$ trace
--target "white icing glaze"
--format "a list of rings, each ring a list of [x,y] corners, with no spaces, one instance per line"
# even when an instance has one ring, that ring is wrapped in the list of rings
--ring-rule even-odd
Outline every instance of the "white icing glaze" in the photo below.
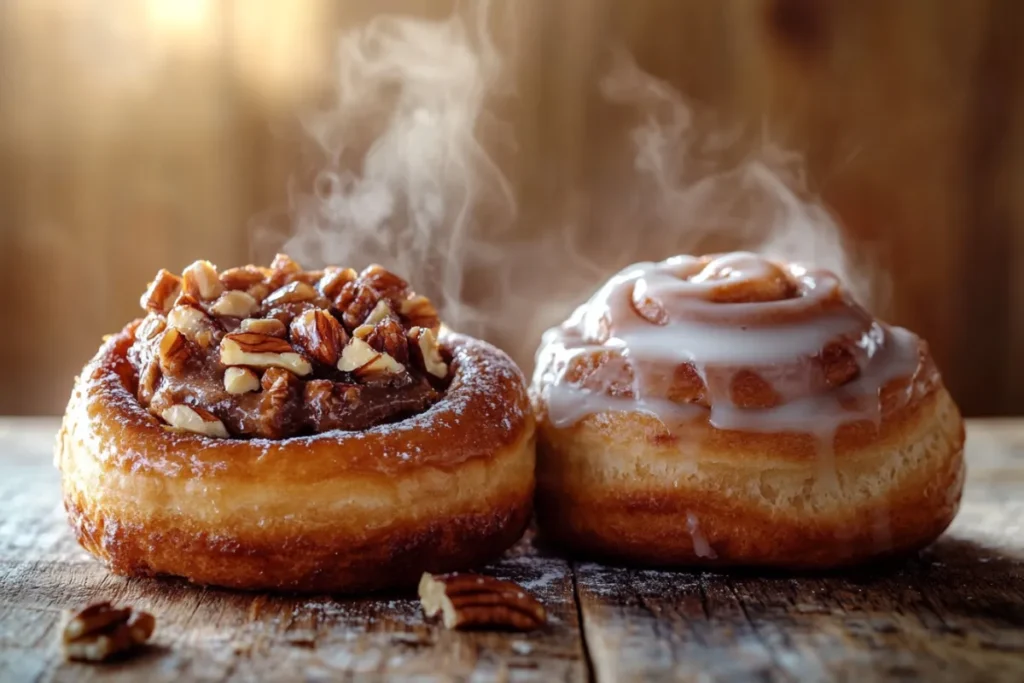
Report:
[[[833,438],[841,424],[865,419],[879,423],[881,388],[897,378],[914,378],[920,366],[920,340],[907,330],[880,323],[850,298],[832,273],[772,261],[752,253],[739,252],[711,258],[677,256],[662,262],[631,265],[613,277],[562,326],[546,331],[538,355],[534,386],[544,392],[549,420],[557,427],[568,427],[587,415],[609,412],[640,412],[654,415],[669,428],[705,416],[715,428],[761,432],[801,432],[817,436],[825,479],[834,479]],[[754,408],[735,404],[732,393],[733,380],[743,371],[754,372],[779,396],[774,408]],[[704,405],[671,401],[665,394],[678,366],[688,364],[705,384]],[[833,343],[848,351],[857,367],[857,376],[838,386],[830,386],[818,357]],[[565,377],[577,356],[601,352],[609,358],[580,385]],[[910,381],[903,399],[909,401],[915,382]]]

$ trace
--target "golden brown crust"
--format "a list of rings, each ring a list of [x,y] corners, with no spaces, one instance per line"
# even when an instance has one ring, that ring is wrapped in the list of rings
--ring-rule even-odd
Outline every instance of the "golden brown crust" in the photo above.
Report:
[[[519,370],[504,354],[485,343],[455,334],[442,338],[452,357],[454,378],[443,399],[421,415],[359,432],[331,432],[276,441],[217,439],[170,430],[134,400],[136,377],[125,355],[132,338],[132,325],[106,342],[77,381],[57,444],[57,460],[62,472],[65,506],[81,544],[121,575],[180,575],[194,582],[248,589],[330,592],[354,592],[414,584],[423,571],[441,572],[470,567],[493,557],[518,540],[530,516],[534,479],[534,423]]]
[[[886,417],[878,428],[866,421],[843,426],[837,435],[833,457],[823,457],[809,434],[756,433],[718,430],[704,422],[690,425],[686,443],[668,435],[655,418],[637,413],[594,414],[567,428],[557,428],[546,418],[543,401],[539,401],[537,517],[543,536],[580,553],[634,563],[655,565],[770,566],[785,568],[828,568],[922,548],[941,534],[956,514],[963,484],[963,426],[958,409],[942,387]]]

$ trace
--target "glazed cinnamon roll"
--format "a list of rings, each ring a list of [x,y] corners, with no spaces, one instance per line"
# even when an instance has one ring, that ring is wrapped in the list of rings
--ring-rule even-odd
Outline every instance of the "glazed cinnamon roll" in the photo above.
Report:
[[[58,439],[56,458],[62,473],[65,506],[80,543],[120,575],[179,575],[193,582],[238,588],[345,593],[414,585],[422,573],[464,569],[491,559],[518,540],[530,516],[534,479],[534,423],[522,374],[504,353],[481,341],[444,331],[431,301],[412,292],[405,280],[380,267],[307,271],[280,255],[269,268],[245,267],[219,271],[203,260],[178,276],[162,270],[141,299],[147,314],[107,340],[77,380]]]
[[[531,392],[538,419],[537,517],[543,535],[580,553],[651,565],[736,565],[823,569],[920,548],[935,539],[950,523],[958,507],[963,479],[963,423],[923,340],[908,331],[876,320],[850,297],[834,274],[744,253],[700,257],[679,256],[660,263],[636,263],[612,278],[564,324],[547,332],[540,347]]]

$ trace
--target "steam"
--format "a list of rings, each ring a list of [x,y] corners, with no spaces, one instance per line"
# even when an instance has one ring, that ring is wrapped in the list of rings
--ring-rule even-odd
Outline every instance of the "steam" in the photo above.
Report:
[[[644,72],[626,53],[613,53],[588,119],[577,123],[585,126],[613,120],[620,126],[607,135],[588,136],[606,146],[585,186],[567,188],[560,205],[529,210],[531,223],[541,221],[528,240],[517,239],[515,190],[495,160],[496,144],[509,141],[492,105],[513,85],[490,32],[490,3],[468,3],[444,22],[384,15],[339,38],[335,94],[332,106],[306,118],[303,126],[325,156],[311,187],[292,195],[292,234],[283,249],[309,267],[328,264],[360,266],[377,262],[405,276],[417,290],[432,297],[449,327],[489,339],[505,349],[528,371],[541,332],[560,321],[615,271],[636,260],[660,260],[676,253],[750,249],[835,270],[865,303],[872,290],[872,280],[861,276],[863,263],[851,261],[837,221],[807,193],[800,158],[738,128],[724,126],[664,82]]]

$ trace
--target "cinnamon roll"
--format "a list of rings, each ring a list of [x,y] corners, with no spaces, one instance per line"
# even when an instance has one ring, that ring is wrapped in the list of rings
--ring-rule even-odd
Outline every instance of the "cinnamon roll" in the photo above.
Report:
[[[876,320],[852,299],[834,274],[744,252],[702,257],[678,256],[662,262],[633,264],[612,278],[564,324],[544,334],[530,391],[538,418],[537,515],[541,534],[580,553],[651,565],[734,565],[821,569],[922,548],[949,525],[958,508],[963,479],[963,423],[923,340],[908,331]]]
[[[77,380],[64,419],[56,450],[69,520],[82,546],[122,575],[175,575],[197,583],[237,588],[346,593],[414,585],[423,573],[464,569],[491,559],[518,540],[530,516],[534,482],[534,423],[522,374],[505,354],[484,342],[444,330],[429,300],[412,292],[405,280],[380,267],[307,271],[280,255],[269,268],[241,267],[219,272],[205,260],[191,265],[180,277],[162,270],[141,299],[147,314],[108,339]]]

